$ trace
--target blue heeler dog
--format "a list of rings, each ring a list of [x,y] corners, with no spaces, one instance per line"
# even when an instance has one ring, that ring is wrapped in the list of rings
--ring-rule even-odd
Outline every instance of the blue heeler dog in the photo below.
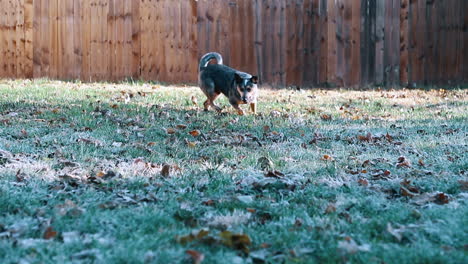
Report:
[[[244,115],[244,111],[238,106],[241,104],[249,104],[252,111],[256,114],[256,105],[258,93],[258,89],[257,85],[258,81],[258,77],[236,70],[224,65],[222,57],[219,53],[211,52],[204,55],[201,59],[199,65],[199,77],[198,75],[199,86],[207,97],[207,99],[204,103],[204,110],[207,111],[211,105],[216,111],[220,112],[221,108],[213,103],[215,100],[221,93],[228,97],[230,103],[237,111],[239,115]],[[209,64],[211,59],[215,59],[218,64]]]

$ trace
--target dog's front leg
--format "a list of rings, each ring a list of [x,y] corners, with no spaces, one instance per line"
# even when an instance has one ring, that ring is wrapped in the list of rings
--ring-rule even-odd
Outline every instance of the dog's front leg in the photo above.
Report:
[[[256,102],[252,103],[250,103],[250,107],[252,112],[255,114],[256,114]]]
[[[236,109],[238,114],[240,115],[244,115],[244,111],[240,108],[238,104],[232,104],[232,106]]]

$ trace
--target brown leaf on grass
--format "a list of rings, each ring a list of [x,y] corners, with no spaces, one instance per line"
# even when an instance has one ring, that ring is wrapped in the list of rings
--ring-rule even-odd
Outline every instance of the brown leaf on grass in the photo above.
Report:
[[[92,144],[96,146],[101,146],[104,144],[101,141],[92,139],[84,138],[79,138],[75,141],[79,143]]]
[[[440,192],[436,192],[432,193],[426,193],[420,194],[412,198],[412,203],[420,206],[433,202],[437,204],[442,205],[449,203],[450,199],[450,198],[447,194]]]
[[[21,172],[20,168],[17,172],[15,177],[17,182],[23,182],[25,180],[26,174]]]
[[[43,238],[47,240],[49,240],[55,238],[57,235],[57,233],[50,225],[45,231],[43,235]]]
[[[398,159],[396,166],[397,167],[401,168],[402,167],[410,168],[411,167],[411,163],[406,157],[402,156],[401,155]]]
[[[271,130],[270,126],[266,125],[264,126],[263,127],[263,131],[266,133],[270,131]]]
[[[183,129],[187,128],[187,125],[181,124],[180,124],[175,127],[178,129]]]
[[[272,171],[269,171],[265,174],[264,175],[265,177],[276,178],[281,178],[285,176],[284,174],[276,170]]]
[[[194,137],[197,137],[202,133],[198,130],[193,130],[188,133]]]
[[[216,202],[217,201],[215,201],[211,199],[207,200],[206,200],[202,202],[203,205],[210,206],[214,206]]]
[[[333,161],[334,159],[332,156],[325,154],[321,159],[325,161]]]
[[[250,250],[249,250],[248,246],[252,244],[249,236],[245,234],[235,234],[229,231],[224,231],[220,233],[221,241],[224,245],[235,249],[240,250],[245,253],[248,254]]]
[[[186,142],[188,147],[192,148],[196,147],[197,143],[195,142],[188,141]]]
[[[423,160],[421,158],[420,160],[419,158],[418,163],[421,167],[425,167],[425,164]]]
[[[402,186],[400,186],[400,194],[403,196],[412,198],[418,195],[418,193],[414,193],[412,192],[406,188]]]
[[[322,114],[320,117],[321,119],[325,121],[329,121],[332,120],[332,116],[327,114]]]
[[[362,141],[371,142],[372,140],[372,135],[369,131],[366,135],[359,135],[357,136],[358,140]]]
[[[435,201],[433,201],[437,204],[441,205],[449,203],[449,196],[444,193],[439,193],[434,196],[435,197]]]
[[[163,164],[161,172],[161,175],[164,177],[169,177],[170,175],[171,170],[172,166],[168,164]]]
[[[190,234],[185,236],[179,237],[176,238],[177,242],[183,245],[192,242],[196,240],[201,240],[207,238],[208,238],[209,231],[204,229],[200,230],[191,232]]]
[[[421,193],[419,189],[415,186],[411,185],[411,181],[407,179],[404,179],[400,184],[400,193],[402,196],[409,197],[414,197],[420,194]]]
[[[167,134],[171,135],[176,133],[176,130],[173,128],[169,128],[165,129],[165,130]]]
[[[193,264],[201,264],[204,259],[204,254],[201,253],[195,250],[186,250],[186,254],[188,254],[191,258]]]
[[[369,244],[365,244],[359,245],[350,237],[345,237],[344,240],[338,242],[338,249],[342,251],[343,253],[348,254],[355,254],[361,251],[364,252],[368,252],[371,250],[371,246]]]
[[[193,96],[191,96],[191,100],[193,104],[193,105],[197,106],[198,104],[197,97]]]
[[[115,104],[111,105],[111,108],[116,109],[119,107],[118,104]]]
[[[362,186],[366,186],[365,187],[369,185],[369,184],[368,180],[364,178],[360,178],[359,180],[358,178],[358,184]]]

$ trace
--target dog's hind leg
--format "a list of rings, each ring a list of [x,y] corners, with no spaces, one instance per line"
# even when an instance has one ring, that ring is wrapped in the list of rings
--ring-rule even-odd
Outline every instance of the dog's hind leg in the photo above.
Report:
[[[204,110],[207,111],[211,105],[216,111],[220,112],[221,108],[215,104],[214,103],[215,99],[221,94],[215,91],[214,82],[209,79],[204,82],[203,82],[201,86],[202,90],[207,97],[207,99],[204,103]]]
[[[207,111],[211,105],[217,112],[221,112],[222,109],[213,102],[217,99],[216,98],[221,94],[217,93],[212,93],[214,94],[207,95],[207,99],[204,103],[204,110]]]

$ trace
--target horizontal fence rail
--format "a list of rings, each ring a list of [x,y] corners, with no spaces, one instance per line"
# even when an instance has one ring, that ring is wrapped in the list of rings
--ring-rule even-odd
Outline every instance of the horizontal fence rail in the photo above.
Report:
[[[30,78],[47,77],[56,79],[92,81],[116,81],[130,78],[175,83],[196,83],[198,59],[206,52],[217,51],[223,55],[225,64],[240,70],[259,75],[263,83],[275,86],[295,85],[300,86],[328,86],[349,87],[363,85],[407,86],[430,85],[454,85],[468,82],[468,0],[197,0],[0,0],[0,77],[13,78]]]

